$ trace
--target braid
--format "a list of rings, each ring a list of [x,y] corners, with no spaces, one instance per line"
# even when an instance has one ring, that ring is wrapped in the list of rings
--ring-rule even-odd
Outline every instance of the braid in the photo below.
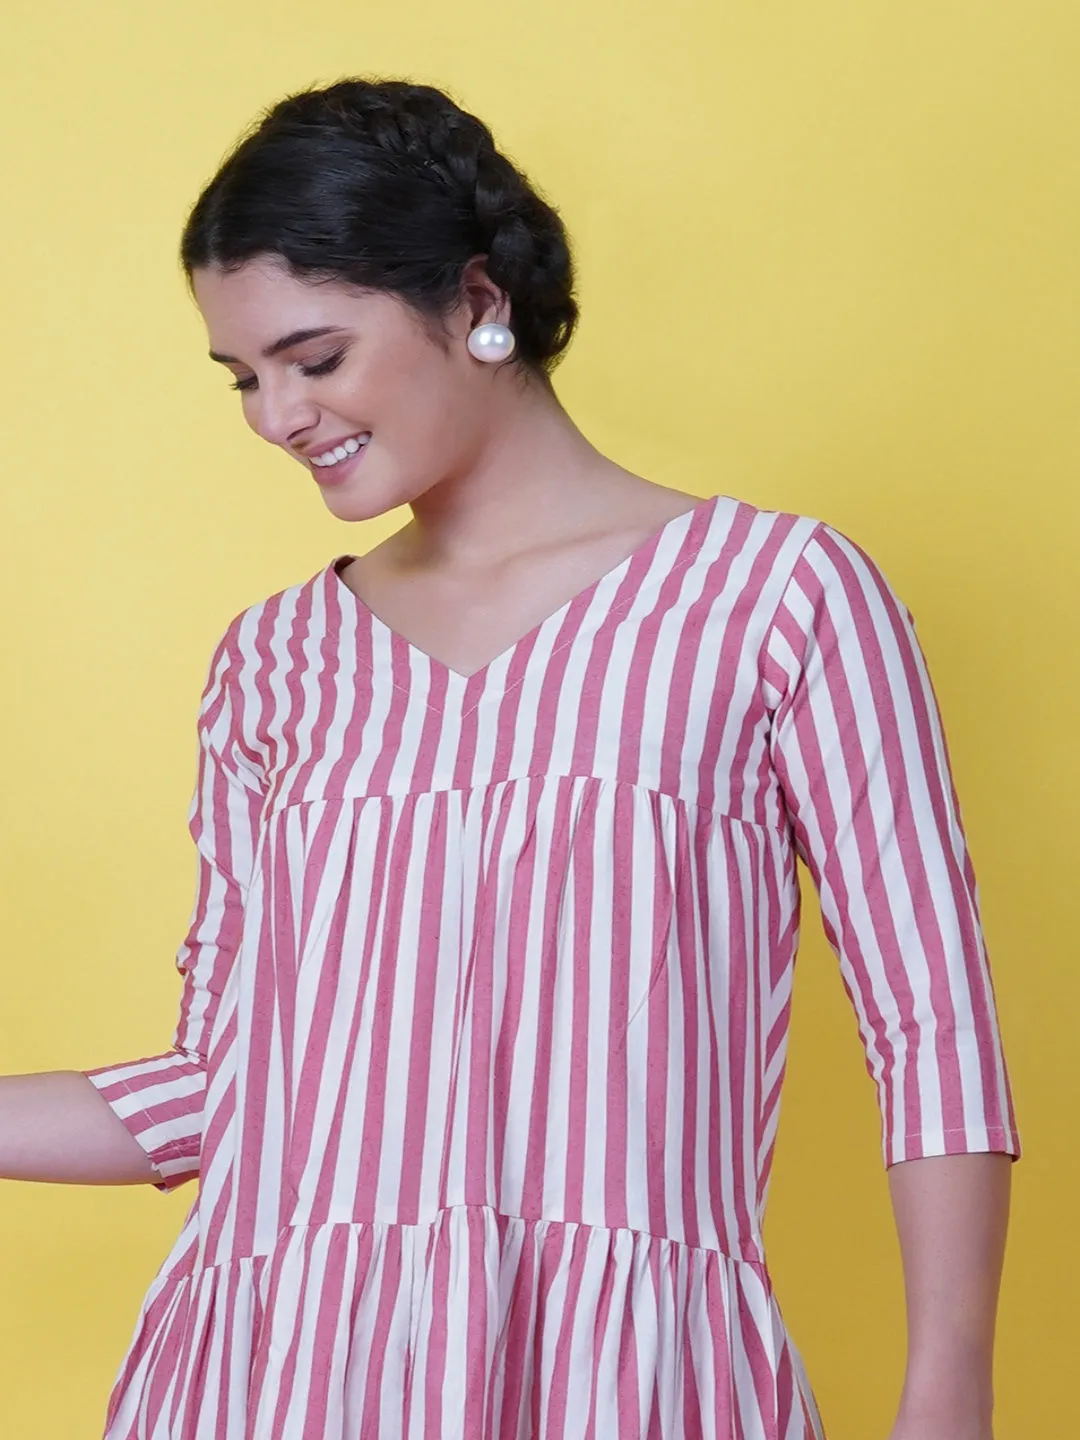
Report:
[[[337,138],[334,161],[339,168],[347,153],[358,181],[367,181],[368,196],[349,194],[342,209],[355,219],[347,241],[340,244],[330,270],[357,269],[348,259],[372,248],[373,232],[392,228],[381,212],[396,205],[397,256],[387,256],[385,288],[397,289],[426,308],[445,308],[452,290],[456,299],[464,266],[476,254],[486,255],[488,275],[510,298],[513,326],[522,358],[550,369],[568,344],[577,320],[572,259],[562,220],[510,160],[499,151],[488,127],[436,88],[407,82],[350,79],[290,96],[273,107],[228,161],[213,186],[261,145],[288,140],[312,148]],[[434,257],[429,253],[436,230],[447,234],[451,223],[458,243]],[[424,248],[428,281],[413,280],[408,259]],[[199,246],[186,234],[183,254],[189,273]],[[194,211],[188,230],[197,229]]]
[[[572,282],[571,256],[560,219],[497,148],[490,130],[479,118],[458,107],[446,94],[432,87],[388,80],[378,85],[346,80],[325,91],[326,103],[346,127],[359,128],[392,157],[430,169],[440,176],[475,220],[478,251],[488,256],[488,276],[509,295],[518,342],[531,349],[546,349],[554,342],[560,350],[569,340],[578,312],[567,313],[567,292]]]

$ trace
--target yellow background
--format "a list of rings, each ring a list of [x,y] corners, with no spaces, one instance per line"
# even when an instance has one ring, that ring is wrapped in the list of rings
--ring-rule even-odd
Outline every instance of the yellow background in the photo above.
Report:
[[[916,615],[943,707],[982,895],[1023,1141],[999,1335],[998,1440],[1063,1440],[1076,1433],[1077,1283],[1077,682],[1080,18],[1074,0],[651,0],[602,0],[262,3],[6,0],[0,66],[3,476],[0,569],[4,662],[1,1070],[77,1068],[150,1053],[169,1044],[178,987],[171,960],[186,922],[195,865],[184,822],[194,767],[194,712],[212,644],[236,610],[377,539],[404,515],[352,530],[329,518],[305,473],[249,434],[179,280],[173,255],[186,208],[242,125],[287,90],[360,72],[406,75],[451,87],[559,204],[577,243],[585,319],[558,386],[587,433],[621,462],[671,485],[814,514],[842,528],[875,555]],[[872,1090],[837,973],[810,908],[768,1232],[780,1304],[809,1367],[832,1440],[886,1440],[903,1368],[902,1293]],[[22,1440],[93,1440],[141,1298],[194,1193],[7,1185],[0,1189],[0,1433]]]

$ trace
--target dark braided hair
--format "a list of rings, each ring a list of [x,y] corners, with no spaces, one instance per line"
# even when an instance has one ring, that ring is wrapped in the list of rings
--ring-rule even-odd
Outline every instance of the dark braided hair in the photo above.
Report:
[[[474,255],[487,256],[487,274],[509,297],[519,360],[548,373],[567,347],[577,320],[572,259],[562,219],[497,147],[488,128],[437,88],[390,80],[346,79],[324,88],[295,92],[269,109],[233,149],[193,206],[183,233],[180,258],[189,281],[197,268],[235,269],[259,256],[279,256],[296,275],[314,280],[339,280],[370,290],[393,292],[429,318],[442,318],[459,302],[463,269]]]

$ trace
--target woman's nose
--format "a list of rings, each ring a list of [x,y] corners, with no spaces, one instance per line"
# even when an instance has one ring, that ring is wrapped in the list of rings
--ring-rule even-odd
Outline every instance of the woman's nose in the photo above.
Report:
[[[289,447],[299,442],[303,435],[314,428],[318,419],[317,407],[302,392],[290,386],[276,386],[263,385],[257,393],[256,403],[249,415],[249,422],[256,433],[269,442],[282,447]]]

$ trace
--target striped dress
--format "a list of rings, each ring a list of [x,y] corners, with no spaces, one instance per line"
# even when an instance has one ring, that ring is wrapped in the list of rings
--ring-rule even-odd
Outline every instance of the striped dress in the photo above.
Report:
[[[762,1249],[762,1225],[784,1073],[799,912],[797,856],[811,871],[880,1104],[884,1161],[1019,1148],[972,874],[932,690],[909,616],[869,558],[828,525],[715,495],[684,512],[480,670],[466,678],[419,650],[365,607],[338,573],[347,557],[237,616],[215,649],[199,717],[200,767],[190,820],[200,869],[193,920],[177,957],[184,984],[178,1027],[166,1053],[86,1072],[156,1167],[159,1189],[200,1181],[181,1234],[150,1288],[108,1406],[106,1440],[820,1440],[822,1425],[799,1354],[782,1321]]]

